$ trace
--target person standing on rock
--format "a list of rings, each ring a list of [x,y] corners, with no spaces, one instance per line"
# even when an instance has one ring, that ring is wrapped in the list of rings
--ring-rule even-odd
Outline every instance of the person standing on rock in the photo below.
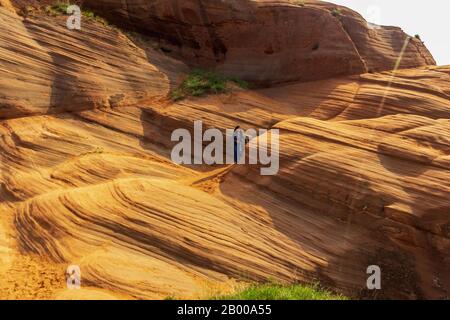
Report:
[[[234,163],[237,164],[241,158],[245,147],[245,139],[244,134],[240,126],[236,126],[234,130],[233,136],[234,144]]]

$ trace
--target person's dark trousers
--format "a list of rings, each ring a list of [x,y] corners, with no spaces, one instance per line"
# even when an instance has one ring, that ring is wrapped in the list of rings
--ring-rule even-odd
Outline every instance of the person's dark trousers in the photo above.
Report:
[[[238,161],[238,146],[237,139],[235,136],[234,141],[234,163],[236,163],[237,165]]]

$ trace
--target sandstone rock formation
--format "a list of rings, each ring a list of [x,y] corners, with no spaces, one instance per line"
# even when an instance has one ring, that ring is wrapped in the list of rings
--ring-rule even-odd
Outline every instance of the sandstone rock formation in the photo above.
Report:
[[[89,109],[97,107],[110,107],[131,105],[140,101],[161,99],[167,95],[171,87],[171,73],[166,69],[180,64],[162,56],[158,62],[148,58],[151,48],[146,52],[132,44],[128,38],[113,28],[105,28],[86,20],[83,32],[72,32],[66,28],[66,18],[62,17],[41,16],[37,18],[29,17],[25,19],[0,6],[0,57],[4,71],[0,80],[0,119],[30,115]],[[166,67],[162,66],[164,60]]]
[[[212,0],[143,1],[137,0],[120,1],[102,0],[85,0],[84,4],[100,13],[118,25],[151,35],[162,40],[169,49],[178,53],[189,63],[193,65],[209,66],[229,75],[262,84],[299,80],[304,81],[328,78],[332,76],[364,73],[394,69],[395,64],[408,36],[400,28],[388,27],[371,28],[359,14],[346,8],[318,1],[281,1],[261,0],[257,1],[239,0],[222,1]],[[434,59],[419,39],[412,38],[407,45],[400,66],[404,68],[436,64]]]
[[[49,17],[41,13],[26,19],[0,6],[0,240],[0,298],[88,298],[117,299],[178,297],[195,299],[232,289],[236,281],[263,281],[274,279],[285,282],[319,282],[331,289],[356,298],[448,298],[450,287],[450,174],[450,66],[428,66],[374,73],[361,73],[369,68],[387,70],[397,55],[380,49],[380,44],[391,41],[395,52],[403,46],[398,29],[387,28],[377,41],[347,40],[359,45],[354,61],[364,65],[358,74],[255,90],[235,90],[221,95],[171,102],[164,98],[188,68],[145,42],[131,41],[120,30],[85,20],[87,27],[76,33],[64,29],[64,17]],[[172,130],[179,128],[192,129],[193,121],[202,119],[205,127],[232,128],[238,124],[245,128],[280,128],[280,172],[274,177],[260,177],[258,166],[244,165],[216,166],[178,166],[170,160]],[[310,2],[304,8],[264,1],[243,3],[258,16],[282,14],[323,15],[330,5]],[[401,58],[400,68],[432,64],[424,48],[413,41]],[[375,263],[383,269],[383,290],[375,294],[366,290],[366,268]],[[65,270],[74,263],[82,269],[82,291],[66,290]],[[130,17],[137,20],[137,8],[145,9],[145,1],[128,2]],[[342,9],[342,25],[362,20],[346,9]],[[243,54],[255,76],[259,76],[243,46],[233,54]],[[356,25],[350,28],[355,40],[365,36]],[[216,2],[214,18],[223,15],[223,2]],[[284,82],[276,71],[265,78]],[[189,34],[182,34],[183,48],[188,48]],[[229,2],[231,7],[243,10],[244,4]],[[382,59],[375,58],[374,52],[385,52]],[[228,56],[217,68],[226,68]],[[202,27],[189,20],[185,26]],[[328,15],[323,23],[334,23]],[[119,3],[98,1],[104,5]],[[288,59],[289,53],[276,59]]]
[[[11,3],[9,0],[0,0],[0,7],[2,7],[10,11],[11,12],[15,13],[15,8]]]

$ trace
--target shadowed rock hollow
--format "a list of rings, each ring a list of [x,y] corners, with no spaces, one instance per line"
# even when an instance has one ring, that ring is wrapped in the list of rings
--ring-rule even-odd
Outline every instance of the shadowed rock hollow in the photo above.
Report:
[[[232,290],[236,281],[321,282],[324,286],[352,297],[373,298],[448,298],[450,287],[450,119],[450,66],[437,67],[423,44],[412,38],[405,46],[406,35],[398,28],[369,29],[359,15],[342,7],[337,17],[330,13],[336,6],[308,0],[303,7],[283,1],[84,1],[122,27],[134,29],[160,40],[142,41],[126,36],[123,30],[85,19],[82,31],[67,31],[64,16],[51,17],[38,10],[25,18],[15,13],[23,11],[20,1],[1,1],[0,13],[0,298],[89,298],[116,299],[181,297],[198,298]],[[243,165],[186,167],[172,164],[170,133],[177,128],[192,130],[194,120],[203,120],[204,128],[276,128],[280,130],[280,172],[275,176],[261,177],[258,166]],[[183,78],[189,68],[185,64],[215,67],[222,72],[266,84],[302,80],[257,90],[234,90],[220,95],[171,102],[166,96]],[[366,268],[373,263],[382,268],[382,290],[375,294],[366,290]],[[82,269],[82,291],[66,290],[65,269],[73,263]],[[392,70],[399,56],[400,70]]]

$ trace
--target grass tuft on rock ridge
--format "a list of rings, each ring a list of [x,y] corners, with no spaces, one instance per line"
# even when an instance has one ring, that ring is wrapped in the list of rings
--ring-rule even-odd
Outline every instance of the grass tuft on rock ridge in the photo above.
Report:
[[[234,78],[226,77],[215,72],[198,69],[193,69],[187,76],[179,87],[170,94],[173,101],[178,101],[190,96],[198,97],[210,94],[218,94],[226,92],[228,90],[230,83],[244,89],[248,88],[247,82]]]

